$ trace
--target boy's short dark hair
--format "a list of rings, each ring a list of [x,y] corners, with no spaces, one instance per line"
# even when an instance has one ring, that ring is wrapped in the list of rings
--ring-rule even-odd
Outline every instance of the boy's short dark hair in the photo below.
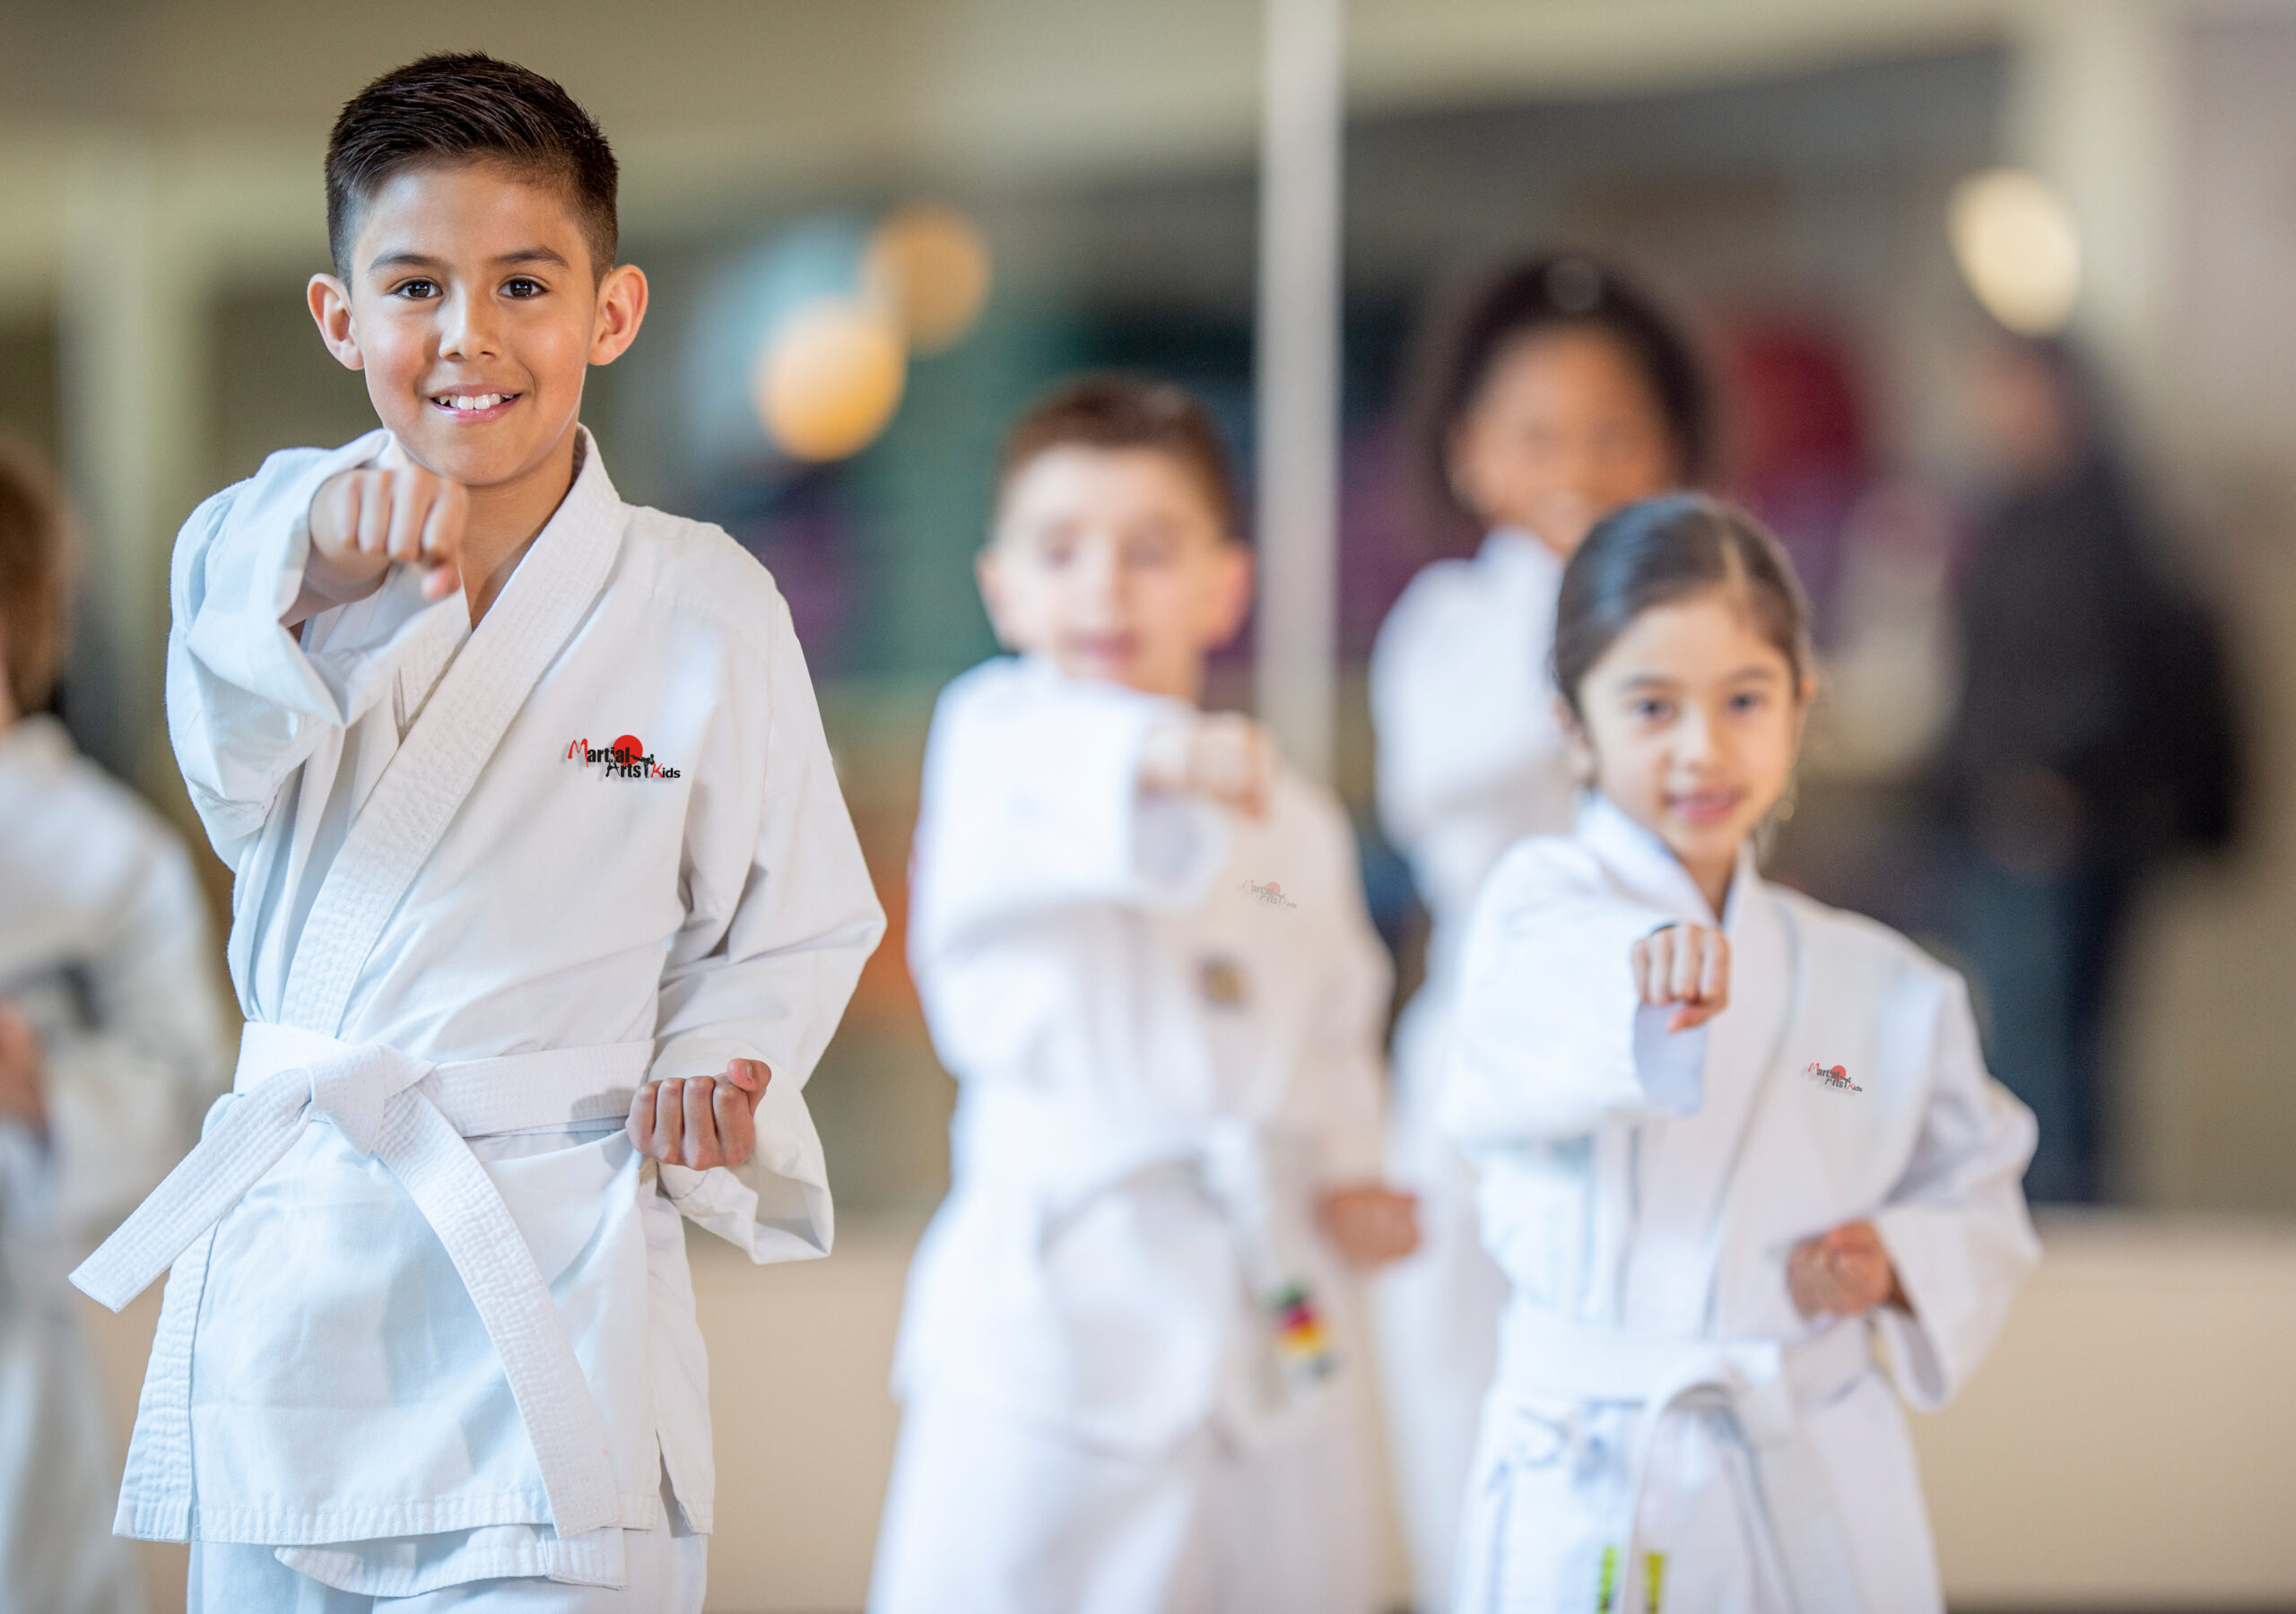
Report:
[[[375,79],[345,104],[331,132],[326,161],[328,233],[336,273],[344,275],[361,209],[390,178],[411,166],[501,161],[562,188],[587,239],[596,277],[614,265],[618,244],[618,164],[599,126],[560,84],[525,67],[478,53],[430,55]]]
[[[1061,447],[1076,446],[1103,449],[1150,449],[1170,456],[1196,481],[1228,539],[1240,539],[1243,532],[1230,454],[1217,423],[1199,399],[1178,384],[1144,374],[1109,370],[1067,381],[1039,399],[1016,421],[1007,436],[998,467],[996,491],[999,502],[1014,476],[1039,456]]]
[[[14,707],[20,712],[39,711],[48,701],[65,651],[74,551],[62,499],[50,473],[32,450],[0,438],[0,645],[4,645],[4,676]]]

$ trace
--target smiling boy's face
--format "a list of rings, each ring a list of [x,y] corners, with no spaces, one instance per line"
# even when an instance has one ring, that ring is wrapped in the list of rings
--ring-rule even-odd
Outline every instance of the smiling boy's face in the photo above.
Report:
[[[407,168],[388,178],[363,204],[343,281],[321,274],[310,285],[310,305],[332,351],[348,367],[363,370],[376,413],[408,454],[430,471],[475,490],[496,488],[545,472],[570,450],[587,368],[615,360],[635,336],[647,301],[644,276],[628,265],[596,273],[582,224],[561,187],[500,162],[483,161]]]

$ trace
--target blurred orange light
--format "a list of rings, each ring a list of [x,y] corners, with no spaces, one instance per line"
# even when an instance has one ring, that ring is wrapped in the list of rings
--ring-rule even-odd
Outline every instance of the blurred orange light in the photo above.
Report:
[[[753,378],[753,400],[766,433],[781,448],[795,458],[820,462],[845,458],[865,447],[885,428],[900,402],[905,387],[906,357],[900,331],[891,315],[864,300],[832,297],[815,299],[795,311],[771,337],[759,359]]]
[[[962,337],[978,318],[987,299],[991,279],[989,252],[978,230],[966,215],[942,204],[917,204],[902,207],[886,217],[872,234],[864,263],[864,281],[873,297],[895,311],[914,349],[926,354],[945,349]]]

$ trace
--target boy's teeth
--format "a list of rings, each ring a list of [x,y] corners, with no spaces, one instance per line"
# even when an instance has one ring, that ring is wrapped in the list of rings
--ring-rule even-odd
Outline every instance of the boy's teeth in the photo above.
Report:
[[[491,407],[504,401],[505,395],[489,394],[472,395],[451,395],[444,400],[451,408],[462,411],[474,411]]]

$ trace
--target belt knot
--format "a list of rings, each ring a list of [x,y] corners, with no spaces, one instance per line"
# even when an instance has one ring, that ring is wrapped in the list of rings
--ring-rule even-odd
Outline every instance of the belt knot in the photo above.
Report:
[[[396,1095],[421,1081],[431,1070],[430,1063],[416,1059],[384,1044],[359,1044],[312,1061],[300,1072],[308,1081],[312,1115],[326,1118],[360,1153],[371,1157],[378,1152],[387,1106]]]

